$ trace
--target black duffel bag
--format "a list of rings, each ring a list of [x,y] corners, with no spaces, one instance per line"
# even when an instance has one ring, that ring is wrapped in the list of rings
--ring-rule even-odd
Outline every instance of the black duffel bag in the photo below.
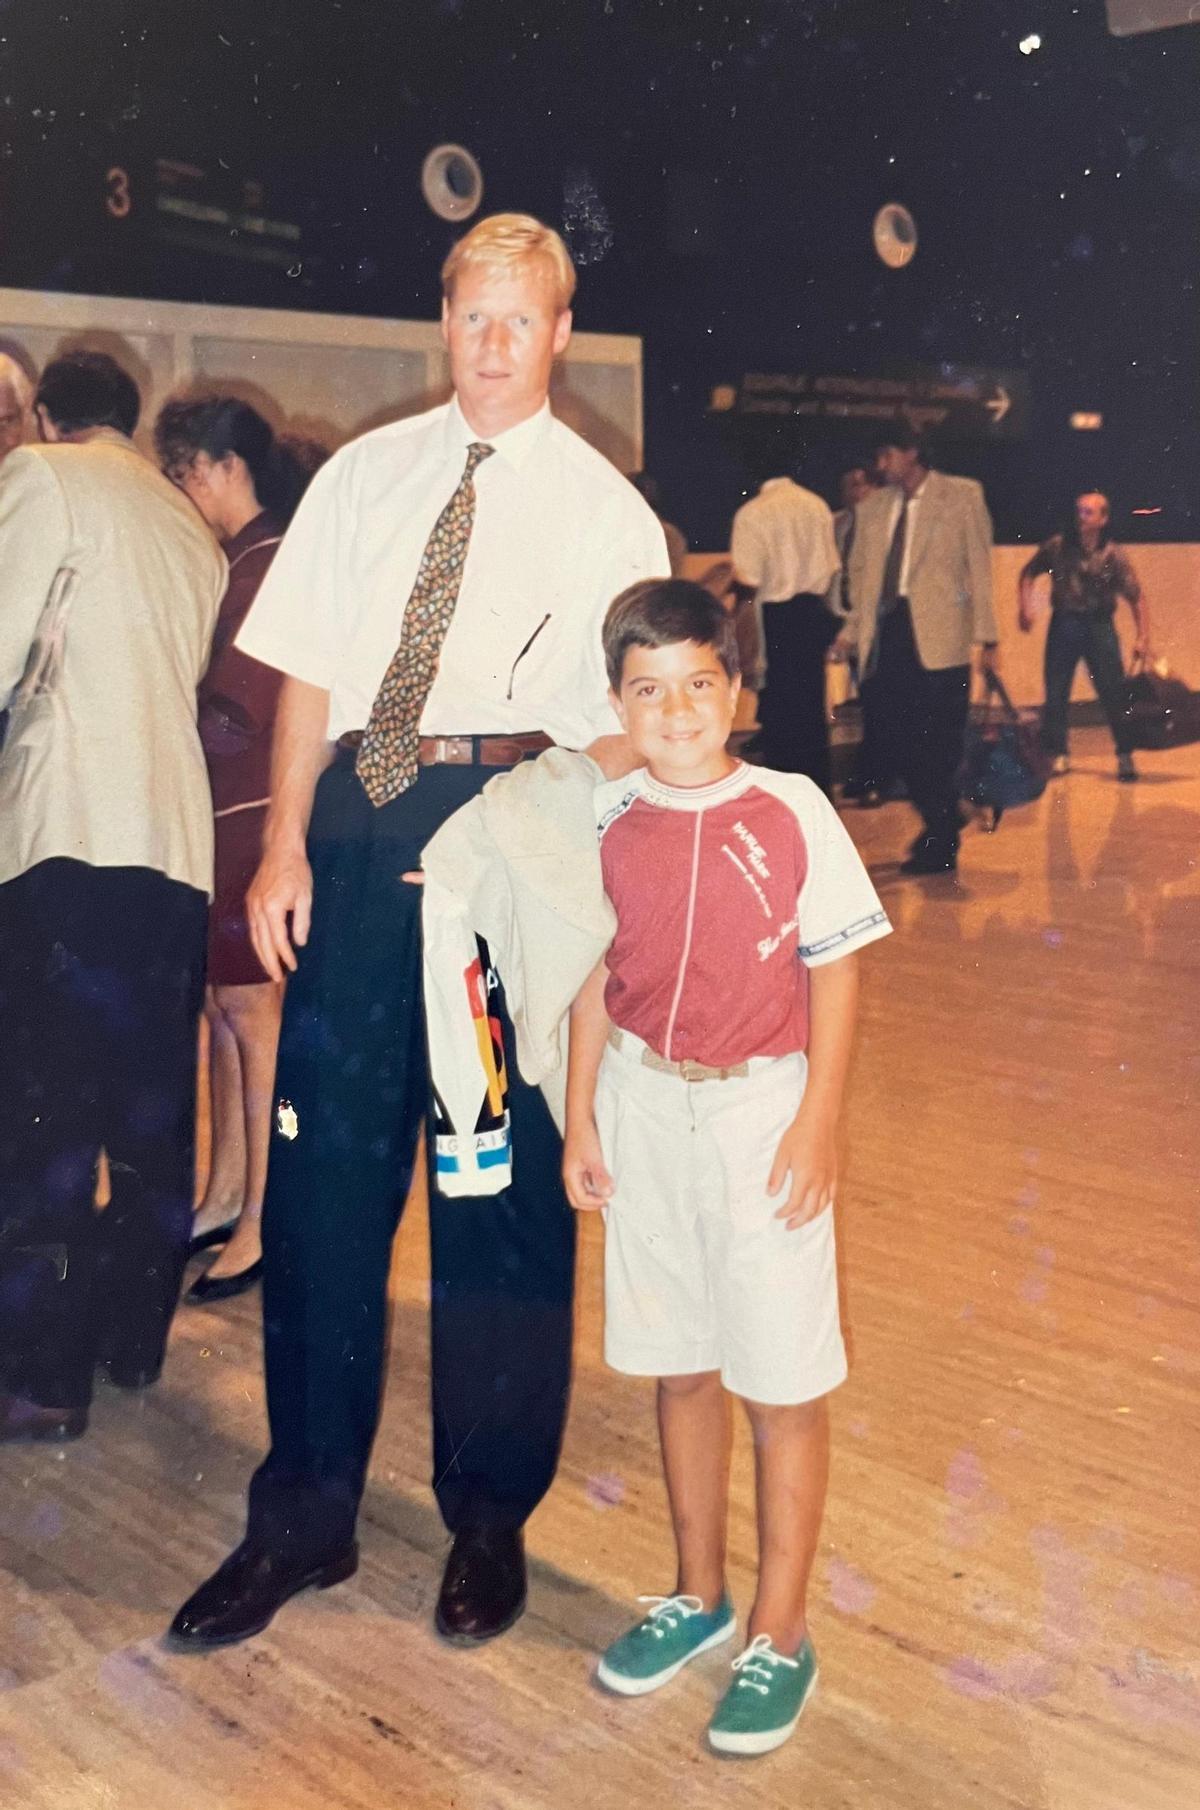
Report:
[[[1126,711],[1135,747],[1141,749],[1168,749],[1200,741],[1200,694],[1194,692],[1177,676],[1170,672],[1164,660],[1153,660],[1135,655],[1126,682]]]

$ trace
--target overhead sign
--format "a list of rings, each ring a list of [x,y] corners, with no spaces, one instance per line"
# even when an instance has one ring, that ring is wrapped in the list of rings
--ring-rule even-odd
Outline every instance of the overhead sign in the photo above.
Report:
[[[265,189],[257,178],[238,178],[221,166],[214,172],[186,162],[161,157],[156,160],[154,203],[157,239],[167,243],[235,259],[299,269],[302,233],[299,223],[276,216],[268,210]],[[121,190],[111,179],[124,175],[124,171],[109,171],[109,212],[113,212],[113,192],[120,198]]]
[[[874,376],[847,373],[747,373],[739,386],[721,386],[713,391],[711,406],[717,412],[735,411],[739,416],[787,418],[811,423],[857,427],[869,434],[898,421],[951,439],[1018,440],[1028,432],[1029,402],[1028,380],[1024,372],[945,364],[934,367],[911,367],[904,373]]]

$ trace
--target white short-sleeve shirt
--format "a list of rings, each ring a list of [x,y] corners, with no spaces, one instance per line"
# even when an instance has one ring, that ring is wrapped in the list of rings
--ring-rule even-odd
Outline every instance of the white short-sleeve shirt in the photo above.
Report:
[[[768,479],[759,492],[735,513],[731,536],[731,556],[737,581],[755,588],[757,604],[788,600],[801,593],[824,596],[841,564],[835,540],[832,513],[822,498],[786,477]]]
[[[599,629],[612,597],[638,579],[669,574],[663,531],[651,511],[617,469],[543,407],[537,416],[490,440],[496,451],[475,471],[476,511],[460,593],[420,725],[423,734],[509,734],[541,729],[562,746],[579,747],[620,727],[609,705]],[[244,653],[331,692],[329,737],[363,728],[400,638],[403,616],[429,534],[463,476],[468,446],[478,438],[454,402],[373,431],[348,444],[317,473],[236,640]]]

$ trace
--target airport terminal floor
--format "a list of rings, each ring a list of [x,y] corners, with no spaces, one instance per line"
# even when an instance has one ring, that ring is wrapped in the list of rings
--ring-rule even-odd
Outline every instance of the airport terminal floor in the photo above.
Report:
[[[902,880],[906,806],[846,815],[898,932],[868,953],[839,1215],[851,1379],[833,1400],[833,1477],[811,1608],[822,1681],[793,1741],[753,1767],[709,1755],[701,1737],[727,1658],[714,1652],[653,1698],[617,1700],[589,1683],[597,1651],[628,1622],[634,1597],[673,1584],[649,1387],[604,1371],[600,1354],[600,1224],[584,1227],[574,1404],[559,1481],[529,1527],[530,1609],[512,1633],[473,1653],[441,1645],[430,1624],[446,1542],[428,1485],[425,1214],[414,1199],[396,1247],[392,1377],[362,1523],[363,1568],[347,1586],[294,1600],[262,1637],[203,1659],[164,1652],[160,1636],[180,1600],[239,1537],[245,1482],[264,1441],[257,1296],[179,1314],[163,1382],[142,1396],[101,1392],[88,1439],[66,1448],[10,1447],[0,1458],[0,1587],[13,1608],[0,1654],[0,1802],[17,1810],[552,1810],[684,1805],[831,1810],[1182,1810],[1200,1798],[1200,1559],[1194,1500],[1200,1465],[1200,1293],[1197,1288],[1200,747],[1140,757],[1141,783],[1118,786],[1106,733],[1076,732],[1074,771],[990,835],[967,831],[958,879]],[[744,1612],[755,1546],[745,1428],[738,1432],[730,1545],[732,1593]]]

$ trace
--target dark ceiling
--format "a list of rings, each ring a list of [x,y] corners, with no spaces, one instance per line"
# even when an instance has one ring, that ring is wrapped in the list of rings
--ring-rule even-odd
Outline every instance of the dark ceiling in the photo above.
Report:
[[[947,462],[985,477],[1005,537],[1039,535],[1075,482],[1101,482],[1116,490],[1123,529],[1196,536],[1196,284],[1200,237],[1200,138],[1195,105],[1200,27],[1114,40],[1100,0],[672,0],[217,0],[0,0],[0,280],[21,285],[421,316],[437,307],[436,269],[452,231],[425,209],[416,182],[424,151],[444,137],[469,145],[484,168],[487,207],[526,207],[566,227],[581,268],[580,327],[641,333],[646,339],[648,447],[675,511],[700,541],[719,537],[748,477],[741,443],[705,412],[711,386],[751,370],[890,370],[915,361],[1024,368],[1032,388],[1032,434],[1017,446],[957,446]],[[300,254],[278,265],[163,245],[151,229],[155,159],[193,163],[217,192],[255,179],[267,210],[302,227]],[[869,247],[873,212],[893,197],[913,209],[922,236],[911,268],[886,272]],[[104,173],[115,164],[129,171],[133,214],[117,221],[104,211]],[[812,474],[826,483],[848,444],[810,441]],[[1071,434],[1066,417],[1077,408],[1104,412],[1103,434]],[[1133,506],[1161,506],[1162,517],[1127,519]]]

